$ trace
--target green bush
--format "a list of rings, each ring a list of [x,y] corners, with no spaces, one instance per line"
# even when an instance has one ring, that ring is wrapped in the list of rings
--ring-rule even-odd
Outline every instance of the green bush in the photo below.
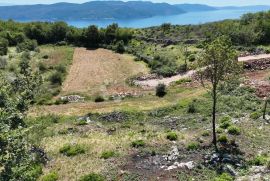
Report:
[[[63,79],[63,77],[61,73],[59,72],[54,72],[49,78],[50,82],[53,84],[55,84],[62,85]]]
[[[0,56],[2,56],[7,55],[8,51],[8,41],[5,39],[0,38]]]
[[[205,131],[202,133],[202,137],[203,136],[205,137],[210,136],[211,132],[210,134],[210,131]]]
[[[48,70],[47,66],[42,62],[40,62],[39,61],[38,66],[39,71],[44,72]]]
[[[226,129],[231,126],[231,123],[229,122],[225,122],[221,123],[219,127],[223,129]]]
[[[171,141],[176,141],[178,139],[178,135],[174,132],[171,132],[167,133],[167,134],[166,138]]]
[[[192,55],[189,55],[188,59],[190,62],[194,62],[196,60],[196,56],[194,54],[190,54]]]
[[[255,120],[261,117],[261,114],[258,112],[254,112],[250,114],[250,118]]]
[[[135,148],[144,147],[145,146],[145,142],[142,140],[135,140],[137,141],[133,141],[131,144],[131,146]]]
[[[195,101],[192,101],[188,106],[187,112],[190,113],[196,113],[197,111],[195,105]]]
[[[233,181],[234,180],[232,176],[226,173],[222,173],[220,176],[216,177],[214,181]]]
[[[83,176],[78,180],[80,181],[105,181],[105,179],[102,175],[94,173],[90,173],[90,174]]]
[[[158,84],[156,88],[156,96],[161,97],[163,97],[167,94],[166,89],[166,85],[164,84]]]
[[[87,125],[87,121],[85,120],[80,120],[75,123],[75,124],[79,126]]]
[[[193,150],[197,150],[199,147],[199,143],[195,142],[192,142],[187,145],[187,150],[192,151]]]
[[[60,64],[61,65],[58,65],[55,67],[56,71],[61,73],[64,74],[66,73],[66,67],[64,65]]]
[[[219,136],[217,141],[221,143],[227,143],[228,141],[228,139],[226,135],[221,135]]]
[[[99,95],[99,96],[96,97],[94,101],[97,103],[100,102],[104,102],[105,101],[104,97]]]
[[[80,145],[76,144],[77,145],[73,145],[67,144],[69,145],[65,145],[58,151],[61,153],[67,156],[75,156],[79,154],[83,154],[85,153],[85,149]]]
[[[260,166],[267,164],[268,160],[268,157],[265,155],[257,155],[254,159],[249,162],[253,165]]]
[[[58,174],[56,172],[53,172],[49,173],[41,178],[41,181],[57,181],[58,179]]]
[[[232,135],[240,135],[240,128],[239,128],[235,126],[232,126],[228,127],[228,133]]]
[[[119,40],[116,44],[116,52],[119,53],[124,53],[125,49],[124,45],[124,41],[122,39],[120,42]]]
[[[7,59],[6,57],[1,57],[0,55],[0,69],[5,69],[7,65],[8,64]]]
[[[17,50],[17,52],[30,51],[35,51],[37,49],[38,45],[36,40],[26,40],[23,42],[18,44],[16,48]]]
[[[183,83],[188,83],[192,82],[192,79],[190,78],[183,78],[185,79],[181,79],[175,82],[176,85],[185,84]]]
[[[221,118],[220,121],[220,126],[219,127],[223,129],[227,129],[230,125],[231,127],[231,118],[229,116],[225,116]]]
[[[113,151],[106,151],[102,153],[100,158],[104,159],[108,159],[115,156],[117,154]]]

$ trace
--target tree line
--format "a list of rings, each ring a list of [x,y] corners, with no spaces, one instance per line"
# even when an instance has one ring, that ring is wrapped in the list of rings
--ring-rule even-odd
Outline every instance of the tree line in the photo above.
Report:
[[[18,23],[11,20],[7,21],[0,21],[0,55],[5,55],[7,52],[7,46],[16,46],[20,49],[29,49],[31,50],[35,48],[37,44],[57,44],[61,45],[70,44],[77,46],[82,46],[90,48],[105,47],[111,44],[111,48],[114,48],[118,51],[122,51],[123,47],[132,37],[132,30],[125,28],[121,28],[116,24],[112,24],[104,28],[99,28],[94,25],[92,25],[86,28],[77,28],[72,26],[68,26],[66,22],[53,22],[55,23],[45,22],[19,23]]]

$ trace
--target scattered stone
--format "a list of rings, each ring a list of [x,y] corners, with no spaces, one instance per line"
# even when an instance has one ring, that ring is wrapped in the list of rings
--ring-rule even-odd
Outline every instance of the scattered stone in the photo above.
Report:
[[[84,102],[84,100],[85,98],[78,95],[67,95],[69,96],[65,96],[61,97],[61,100],[64,101],[66,100],[71,103],[74,102],[72,103],[77,102]]]
[[[114,121],[119,122],[126,120],[127,118],[126,114],[122,112],[114,111],[116,112],[109,113],[101,116],[100,119],[102,119],[102,120],[110,122]]]
[[[236,175],[237,177],[237,173],[234,168],[230,165],[226,164],[223,168],[223,171],[226,172],[235,177]]]
[[[86,121],[87,125],[88,124],[92,122],[89,116],[83,116],[81,117],[80,117],[76,120],[79,121]]]

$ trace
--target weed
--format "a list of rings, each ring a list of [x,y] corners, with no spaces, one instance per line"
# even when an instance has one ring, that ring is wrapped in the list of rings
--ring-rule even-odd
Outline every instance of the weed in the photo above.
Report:
[[[232,126],[228,127],[228,133],[232,135],[240,135],[240,128],[239,128],[235,126]]]
[[[75,156],[79,154],[83,154],[85,153],[85,149],[80,145],[76,145],[78,144],[74,145],[65,145],[61,148],[60,148],[59,152],[67,156]]]
[[[218,142],[223,143],[227,143],[228,141],[228,139],[226,135],[224,133],[222,136],[221,134],[218,138]]]
[[[192,151],[193,150],[197,150],[199,147],[199,143],[195,142],[192,142],[187,145],[187,150]]]
[[[90,174],[83,176],[78,180],[80,181],[105,181],[105,179],[102,175],[94,173],[90,173]]]
[[[174,132],[171,132],[167,133],[167,134],[166,138],[171,141],[176,141],[178,139],[178,135]]]
[[[57,172],[51,172],[41,178],[41,181],[57,181],[58,180],[58,176]]]
[[[106,151],[102,153],[100,158],[104,159],[108,159],[115,156],[117,154],[113,151]]]
[[[144,147],[145,146],[145,142],[142,140],[135,140],[137,141],[133,141],[131,144],[131,146],[135,148]]]

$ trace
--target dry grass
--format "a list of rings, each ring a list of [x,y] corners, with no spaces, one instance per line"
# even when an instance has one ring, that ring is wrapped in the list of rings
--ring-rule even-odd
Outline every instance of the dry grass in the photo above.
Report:
[[[29,115],[35,116],[43,114],[47,114],[68,115],[84,115],[90,112],[95,112],[102,113],[109,112],[126,109],[134,109],[140,111],[144,111],[176,104],[180,101],[189,101],[202,95],[206,93],[205,89],[201,87],[170,87],[168,95],[163,98],[157,98],[154,93],[142,96],[142,97],[126,99],[117,101],[108,101],[101,103],[96,103],[91,101],[80,103],[73,103],[62,105],[40,106],[35,107],[30,110]]]
[[[166,132],[158,126],[148,124],[142,125],[131,124],[132,129],[121,128],[114,124],[113,125],[117,127],[117,131],[112,135],[108,135],[105,130],[111,126],[99,124],[98,129],[94,128],[97,124],[93,122],[93,126],[91,125],[83,126],[82,130],[77,133],[70,135],[62,135],[56,134],[53,136],[44,138],[41,144],[42,146],[52,159],[43,170],[45,174],[51,171],[57,171],[60,181],[71,180],[77,180],[81,176],[93,172],[97,173],[109,171],[111,169],[117,169],[126,162],[126,158],[137,150],[131,147],[131,143],[136,140],[144,140],[147,146],[146,147],[156,148],[160,145],[166,145],[172,143],[166,139]],[[86,153],[72,157],[67,157],[59,153],[59,149],[66,144],[78,144],[83,145],[86,149]],[[106,160],[99,158],[104,151],[111,151],[111,150],[117,153],[117,157]],[[65,126],[65,122],[64,124],[51,127],[50,129],[57,133],[58,130]],[[146,130],[145,134],[139,133],[142,129]],[[184,136],[176,142],[183,142]],[[178,132],[179,136],[183,133]]]
[[[127,55],[123,55],[115,53],[109,50],[101,49],[92,50],[88,50],[84,48],[76,48],[74,53],[73,64],[70,70],[66,80],[63,85],[62,94],[79,93],[86,93],[89,95],[97,95],[95,94],[109,95],[118,93],[123,92],[134,92],[139,91],[138,88],[130,87],[125,83],[126,79],[132,76],[136,75],[140,73],[147,73],[148,70],[144,64],[133,61],[133,57]]]

